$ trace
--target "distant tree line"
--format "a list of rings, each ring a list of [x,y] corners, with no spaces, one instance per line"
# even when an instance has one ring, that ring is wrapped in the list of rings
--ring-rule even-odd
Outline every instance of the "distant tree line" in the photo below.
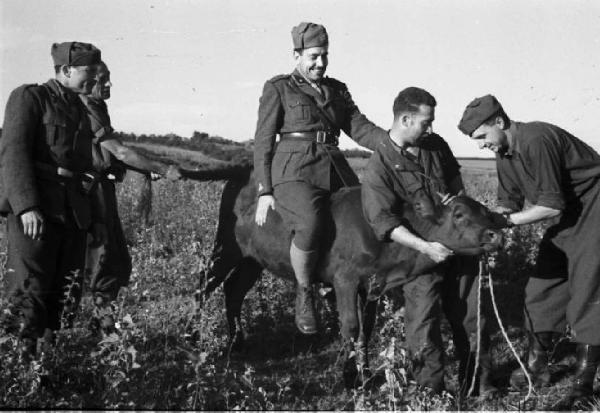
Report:
[[[252,160],[253,140],[242,142],[238,142],[218,136],[209,135],[208,133],[195,131],[190,138],[185,138],[172,133],[163,135],[149,134],[151,135],[141,134],[129,133],[114,131],[114,137],[124,142],[136,142],[170,146],[199,151],[213,158],[225,161],[236,162],[242,161],[247,162]],[[371,153],[361,149],[347,149],[342,151],[347,158],[369,158]],[[2,128],[0,128],[0,138],[2,135]]]
[[[114,132],[114,137],[124,142],[136,142],[163,145],[182,148],[185,149],[199,151],[215,159],[237,163],[240,162],[249,162],[252,158],[252,150],[249,142],[243,143],[234,141],[218,136],[212,136],[207,133],[195,131],[190,138],[185,138],[172,133],[164,135],[160,135],[150,134],[151,135],[119,132]]]

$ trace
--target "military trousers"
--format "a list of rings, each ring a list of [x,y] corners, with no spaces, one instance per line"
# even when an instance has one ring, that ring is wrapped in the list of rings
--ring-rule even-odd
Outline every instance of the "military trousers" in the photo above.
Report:
[[[535,332],[551,331],[563,333],[567,323],[570,327],[574,341],[583,344],[600,345],[600,254],[600,183],[597,183],[580,198],[580,203],[571,210],[567,208],[558,224],[548,229],[541,242],[537,259],[537,274],[529,278],[525,292],[526,317],[529,329]]]
[[[80,300],[85,256],[86,232],[77,228],[72,219],[65,224],[55,222],[45,219],[45,233],[41,240],[34,240],[24,234],[20,218],[10,213],[7,218],[8,258],[8,270],[6,276],[7,296],[12,317],[20,327],[20,336],[34,339],[42,336],[46,328],[53,330],[61,329],[61,320],[71,323]],[[11,329],[11,325],[5,327]]]
[[[442,286],[442,308],[451,329],[453,338],[455,355],[459,363],[459,382],[460,386],[467,386],[471,383],[460,382],[468,379],[475,366],[477,350],[478,316],[479,311],[480,344],[479,351],[480,355],[488,355],[491,341],[487,315],[485,310],[484,299],[486,295],[482,294],[481,303],[478,303],[479,263],[479,257],[465,256],[455,256],[447,263]]]
[[[418,384],[432,389],[437,392],[444,390],[443,345],[440,326],[441,310],[440,300],[442,276],[436,273],[420,275],[402,285],[405,304],[405,327],[406,341],[413,366],[413,375]]]
[[[104,302],[108,302],[116,298],[120,287],[127,286],[130,278],[132,267],[131,257],[128,250],[118,211],[115,183],[107,179],[102,179],[100,183],[104,205],[107,239],[103,245],[94,245],[90,236],[88,242],[86,257],[86,275],[90,281],[90,289],[93,296],[102,298]]]
[[[301,181],[293,181],[279,184],[274,187],[274,196],[276,200],[276,209],[281,215],[285,223],[294,233],[293,243],[300,249],[306,251],[313,251],[319,249],[319,242],[327,225],[327,220],[331,218],[330,211],[330,196],[339,186],[332,191],[320,188]]]

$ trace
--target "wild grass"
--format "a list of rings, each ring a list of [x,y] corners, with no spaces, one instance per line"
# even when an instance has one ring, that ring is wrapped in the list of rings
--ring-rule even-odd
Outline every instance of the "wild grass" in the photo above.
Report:
[[[318,337],[308,338],[296,333],[293,320],[293,286],[267,273],[248,296],[243,309],[243,323],[248,336],[244,353],[231,355],[227,347],[227,333],[222,292],[219,288],[199,310],[193,299],[200,275],[207,268],[215,232],[222,183],[176,182],[157,181],[153,189],[153,211],[147,224],[143,224],[137,206],[141,176],[131,172],[118,190],[120,212],[133,261],[133,272],[129,288],[122,290],[116,304],[117,331],[103,339],[90,334],[86,326],[91,316],[92,304],[89,295],[85,296],[73,328],[59,331],[56,345],[47,351],[43,359],[25,365],[16,355],[17,340],[12,336],[0,331],[0,407],[8,409],[112,409],[301,410],[305,409],[334,410],[530,410],[548,408],[566,391],[566,377],[537,394],[526,404],[521,404],[523,394],[507,391],[495,400],[468,399],[459,404],[455,396],[457,370],[452,343],[445,325],[448,393],[432,395],[418,388],[411,379],[409,362],[404,344],[403,308],[393,296],[386,297],[379,304],[378,319],[370,353],[374,378],[361,388],[350,390],[344,388],[341,373],[343,361],[335,312],[319,300],[319,312],[324,328]],[[501,317],[520,352],[526,345],[522,312],[524,282],[533,270],[535,254],[542,227],[538,225],[510,230],[505,253],[499,254],[494,279]],[[507,376],[516,365],[496,327],[493,339],[494,369],[498,383],[506,388]],[[492,178],[466,170],[465,179],[469,194],[492,205],[495,191]],[[568,355],[554,367],[568,373],[573,359]],[[0,278],[6,275],[6,254],[0,256]],[[1,296],[0,311],[8,311],[6,300]],[[483,309],[489,310],[489,302],[486,298]]]

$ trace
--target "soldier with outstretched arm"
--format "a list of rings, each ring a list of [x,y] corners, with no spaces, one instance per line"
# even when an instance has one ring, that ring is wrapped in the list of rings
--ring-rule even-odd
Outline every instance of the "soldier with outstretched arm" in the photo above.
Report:
[[[21,340],[23,354],[29,357],[35,355],[39,337],[43,337],[48,341],[52,341],[54,331],[71,324],[81,293],[87,231],[92,231],[96,242],[103,242],[105,235],[102,215],[90,196],[95,193],[95,177],[92,159],[92,135],[86,110],[77,95],[90,93],[95,83],[96,66],[100,61],[100,51],[91,44],[77,42],[53,43],[51,50],[56,76],[42,85],[22,85],[12,92],[7,102],[0,148],[0,173],[3,191],[0,206],[0,212],[7,217],[8,252],[7,295],[9,302],[9,313],[4,313],[2,323],[6,330],[17,333]]]
[[[294,234],[290,247],[290,259],[297,280],[296,313],[295,321],[298,328],[303,334],[314,334],[317,330],[311,286],[312,273],[319,257],[319,244],[328,214],[329,196],[344,186],[358,185],[358,179],[338,147],[338,138],[341,130],[361,145],[373,149],[378,141],[386,137],[386,132],[369,121],[359,110],[344,83],[324,75],[328,65],[328,34],[322,25],[304,22],[291,29],[296,67],[293,73],[274,77],[266,82],[260,100],[255,138],[254,163],[259,196],[256,214],[256,222],[259,226],[265,223],[269,209],[276,208]]]
[[[523,225],[560,216],[560,221],[546,230],[540,245],[537,260],[537,271],[527,280],[525,301],[527,326],[531,334],[528,358],[528,370],[537,385],[547,384],[550,380],[549,359],[556,340],[569,324],[577,350],[577,364],[571,392],[562,402],[567,407],[577,407],[578,403],[588,400],[592,394],[593,384],[600,358],[600,256],[598,249],[600,242],[600,155],[584,142],[557,126],[543,122],[518,122],[510,119],[496,98],[490,94],[474,100],[468,105],[458,126],[461,131],[479,144],[480,149],[486,148],[495,152],[498,177],[498,202],[510,225]],[[511,379],[514,385],[524,384],[524,376],[516,371]],[[523,211],[525,199],[533,206]]]
[[[118,213],[116,190],[115,183],[123,180],[127,168],[156,177],[165,176],[175,181],[181,177],[176,166],[168,166],[160,162],[154,161],[140,154],[133,149],[124,145],[114,136],[110,118],[105,100],[109,99],[111,86],[110,72],[106,64],[102,61],[98,67],[95,84],[90,94],[79,95],[86,108],[94,137],[92,146],[94,167],[99,176],[99,206],[103,212],[107,230],[107,238],[105,243],[89,242],[87,252],[86,269],[90,278],[90,289],[94,299],[94,313],[91,326],[94,331],[101,327],[103,333],[109,332],[113,325],[113,317],[110,303],[116,298],[120,288],[128,285],[132,267],[131,261]]]

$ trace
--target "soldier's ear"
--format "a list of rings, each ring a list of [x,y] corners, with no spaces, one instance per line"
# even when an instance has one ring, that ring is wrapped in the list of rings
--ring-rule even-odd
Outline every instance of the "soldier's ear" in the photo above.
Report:
[[[60,71],[64,76],[69,78],[71,73],[70,71],[70,67],[67,65],[61,65],[60,70]]]
[[[501,116],[497,116],[496,120],[495,122],[498,127],[502,130],[504,130],[506,125],[504,118]]]
[[[412,117],[410,113],[405,112],[400,115],[400,122],[404,127],[408,127],[411,126]]]

